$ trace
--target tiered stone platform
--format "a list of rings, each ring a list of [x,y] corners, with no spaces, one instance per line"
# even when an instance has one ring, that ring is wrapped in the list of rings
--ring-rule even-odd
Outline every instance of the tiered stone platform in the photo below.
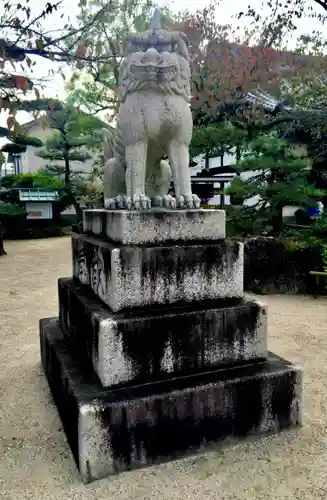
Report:
[[[267,351],[267,307],[259,301],[243,297],[243,245],[225,240],[225,213],[218,210],[153,211],[141,212],[90,210],[84,213],[84,233],[72,236],[73,278],[59,278],[59,317],[40,320],[40,331],[42,363],[69,442],[83,481],[87,482],[126,470],[182,456],[200,449],[207,444],[228,438],[275,432],[301,423],[302,372],[288,362]]]

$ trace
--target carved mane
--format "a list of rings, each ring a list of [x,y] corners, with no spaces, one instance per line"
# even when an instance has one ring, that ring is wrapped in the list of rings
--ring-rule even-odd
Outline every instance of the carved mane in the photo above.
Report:
[[[121,63],[120,72],[120,92],[121,100],[124,101],[127,95],[138,91],[150,89],[158,91],[158,93],[179,95],[184,99],[189,102],[190,98],[190,70],[189,65],[188,42],[186,36],[182,33],[175,31],[168,31],[156,28],[145,31],[134,35],[130,37],[128,45],[128,53]],[[151,59],[152,54],[150,48],[153,52],[153,58]],[[147,79],[147,72],[150,74]],[[147,59],[143,61],[148,54]],[[169,70],[173,72],[168,74]]]

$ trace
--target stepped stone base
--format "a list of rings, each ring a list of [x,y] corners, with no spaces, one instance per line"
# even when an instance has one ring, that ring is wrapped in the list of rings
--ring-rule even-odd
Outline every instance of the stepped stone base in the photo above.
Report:
[[[176,242],[217,240],[225,238],[225,210],[174,210],[154,209],[147,211],[135,211],[95,209],[83,211],[83,232],[90,233],[115,242],[126,244],[157,244],[165,242],[176,243]]]
[[[213,244],[208,244],[142,247],[115,244],[82,234],[72,234],[73,274],[81,283],[87,286],[106,304],[115,312],[128,308],[161,304],[188,303],[197,301],[243,297],[243,244],[237,242],[223,241]]]
[[[113,390],[103,389],[88,360],[80,358],[64,337],[55,318],[40,321],[41,354],[43,366],[71,448],[82,478],[85,483],[123,471],[183,456],[200,449],[206,444],[234,436],[238,437],[279,431],[290,426],[301,424],[302,412],[302,372],[277,356],[270,355],[267,361],[250,365],[165,381]]]
[[[267,309],[265,305],[252,299],[231,299],[198,305],[142,310],[131,310],[120,313],[112,313],[82,285],[71,279],[60,278],[58,282],[59,292],[59,318],[62,331],[74,341],[77,348],[88,354],[104,387],[128,382],[143,383],[176,375],[184,375],[233,363],[267,357]]]

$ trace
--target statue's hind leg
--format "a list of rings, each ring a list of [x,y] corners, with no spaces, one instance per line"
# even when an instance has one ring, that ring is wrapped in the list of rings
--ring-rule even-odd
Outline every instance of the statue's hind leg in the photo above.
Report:
[[[106,209],[126,208],[126,201],[127,197],[126,194],[125,167],[114,158],[108,160],[105,166],[104,171],[103,181],[104,199],[104,205]]]
[[[171,170],[168,162],[163,160],[153,165],[148,165],[147,171],[146,182],[146,192],[147,196],[151,199],[151,206],[156,207],[175,208],[176,204],[174,198],[168,194],[171,183],[172,178],[171,174]]]

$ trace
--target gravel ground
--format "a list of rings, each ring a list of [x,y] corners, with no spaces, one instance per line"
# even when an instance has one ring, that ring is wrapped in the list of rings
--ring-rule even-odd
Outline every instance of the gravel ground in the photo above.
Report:
[[[205,454],[163,465],[126,473],[85,486],[81,483],[40,366],[38,323],[40,317],[54,316],[57,312],[57,296],[56,283],[58,276],[71,276],[70,238],[57,238],[44,240],[6,242],[7,256],[0,258],[0,316],[1,320],[0,363],[0,499],[21,500],[120,499],[161,499],[195,500],[216,499],[220,500],[243,499],[327,499],[327,428],[326,423],[327,401],[325,394],[327,379],[327,300],[296,296],[273,296],[263,298],[269,304],[269,331],[270,349],[304,368],[305,399],[304,428],[271,437],[245,441],[227,446],[217,446]]]

